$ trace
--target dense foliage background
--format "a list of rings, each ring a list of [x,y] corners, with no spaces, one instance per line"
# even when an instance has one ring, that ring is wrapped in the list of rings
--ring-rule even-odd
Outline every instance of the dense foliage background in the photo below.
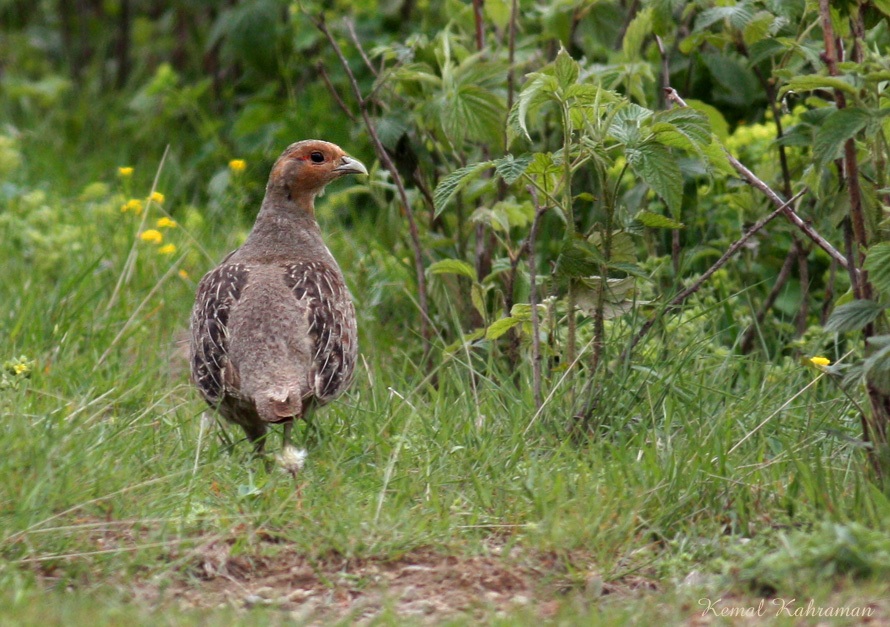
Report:
[[[38,532],[58,517],[151,520],[152,538],[194,537],[237,521],[289,530],[293,518],[275,503],[294,498],[284,479],[260,473],[230,451],[233,434],[210,437],[197,424],[201,406],[187,386],[182,341],[196,280],[244,238],[259,206],[270,164],[291,141],[315,137],[333,141],[370,166],[369,180],[333,186],[320,202],[319,221],[357,299],[365,373],[349,400],[318,419],[300,518],[317,534],[296,540],[303,552],[374,555],[428,544],[454,548],[457,520],[480,542],[505,522],[517,542],[559,551],[583,549],[616,581],[640,564],[627,556],[644,544],[655,578],[678,578],[695,563],[762,591],[778,590],[801,572],[879,575],[890,569],[886,543],[890,353],[885,313],[890,284],[887,86],[890,70],[887,2],[744,1],[559,1],[163,2],[137,0],[1,1],[0,6],[0,231],[5,247],[0,400],[8,482],[0,491],[2,575],[29,591],[35,577],[72,581],[97,563],[57,558],[89,547],[93,536],[75,533],[50,542]],[[741,549],[718,538],[759,537],[757,552],[773,559],[733,570]],[[160,477],[153,508],[123,497]],[[337,498],[358,503],[347,519],[324,522]],[[776,535],[791,527],[803,529],[790,543]]]

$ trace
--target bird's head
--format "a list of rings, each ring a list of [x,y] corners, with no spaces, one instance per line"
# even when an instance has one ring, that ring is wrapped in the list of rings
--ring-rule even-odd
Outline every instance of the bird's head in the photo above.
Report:
[[[339,177],[350,174],[367,174],[367,169],[361,162],[348,155],[337,145],[319,140],[305,140],[290,145],[277,160],[272,169],[267,188],[267,194],[282,195],[311,212],[314,198],[323,193],[325,186]]]

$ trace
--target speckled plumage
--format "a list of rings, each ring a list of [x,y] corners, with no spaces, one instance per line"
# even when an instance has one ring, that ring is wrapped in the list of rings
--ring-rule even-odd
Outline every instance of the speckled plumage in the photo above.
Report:
[[[289,146],[273,166],[263,203],[251,234],[243,246],[226,257],[220,265],[205,275],[199,285],[191,320],[190,358],[192,379],[205,401],[230,421],[240,425],[260,450],[269,423],[285,422],[285,445],[293,420],[340,395],[352,381],[357,355],[357,333],[354,306],[339,267],[324,243],[314,215],[314,198],[333,180],[345,174],[367,173],[364,167],[333,144],[312,139]]]

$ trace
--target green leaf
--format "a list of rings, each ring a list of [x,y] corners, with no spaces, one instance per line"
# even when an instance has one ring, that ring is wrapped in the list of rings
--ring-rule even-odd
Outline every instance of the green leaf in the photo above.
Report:
[[[886,394],[890,393],[890,341],[890,337],[885,335],[869,338],[869,344],[878,349],[866,359],[863,364],[863,370],[866,377],[869,382],[882,393]]]
[[[476,174],[494,165],[493,161],[485,161],[474,164],[468,165],[453,172],[441,180],[435,189],[434,196],[435,216],[440,215],[448,202],[453,196],[470,182]]]
[[[577,62],[573,60],[565,49],[561,48],[554,63],[554,74],[557,80],[559,87],[563,90],[567,90],[569,87],[577,82],[580,72],[580,68]]]
[[[432,275],[445,274],[453,274],[467,277],[475,282],[477,278],[476,272],[473,266],[464,261],[456,259],[443,259],[432,264],[428,267],[427,272]]]
[[[527,124],[528,115],[542,105],[552,100],[558,87],[556,77],[537,73],[531,75],[519,95],[508,117],[508,140],[511,141],[520,134],[530,139]]]
[[[641,52],[643,43],[645,39],[652,31],[652,21],[653,11],[651,7],[648,7],[643,10],[638,12],[626,29],[622,42],[622,49],[624,60],[629,61],[637,60],[641,58]]]
[[[840,147],[845,141],[855,136],[870,121],[870,115],[862,109],[848,107],[846,108],[832,111],[824,120],[815,137],[813,147],[813,152],[816,156],[817,169],[822,168],[836,158]]]
[[[681,229],[686,228],[684,224],[680,222],[656,213],[644,210],[637,214],[636,219],[641,222],[644,226],[651,228],[668,229]]]
[[[869,248],[866,260],[864,264],[864,269],[868,271],[871,283],[885,296],[890,296],[890,242],[884,242],[873,245]]]
[[[871,300],[861,299],[836,307],[825,325],[825,330],[832,332],[844,332],[860,330],[878,318],[887,307]]]
[[[521,322],[520,320],[511,316],[507,317],[501,318],[493,322],[486,330],[484,339],[491,340],[497,339]]]
[[[725,140],[729,135],[729,126],[720,110],[713,106],[698,100],[688,99],[686,101],[688,108],[694,109],[705,115],[708,119],[710,127],[714,134],[721,140]]]
[[[741,30],[746,26],[753,16],[749,3],[743,1],[730,6],[720,6],[704,10],[696,17],[694,31],[696,32],[701,31],[720,21],[727,21],[734,29]]]
[[[779,91],[779,98],[783,97],[790,91],[811,91],[823,89],[837,89],[846,93],[851,96],[855,96],[857,92],[857,88],[853,85],[847,77],[837,77],[814,75],[805,75],[791,78]]]
[[[682,173],[676,159],[667,148],[660,144],[650,142],[642,145],[637,149],[627,151],[627,160],[630,165],[646,184],[662,198],[674,215],[678,214],[682,202],[683,180]]]
[[[495,94],[476,85],[462,84],[447,93],[437,107],[440,114],[442,127],[447,136],[457,143],[462,142],[465,138],[475,141],[499,142],[503,128],[505,111],[505,106],[501,98]]]
[[[567,277],[581,277],[595,274],[606,261],[600,251],[583,239],[576,238],[564,242],[562,250],[557,260],[556,271],[559,275]]]
[[[661,123],[668,123],[674,126],[692,141],[698,144],[703,145],[710,143],[712,133],[709,118],[705,113],[689,107],[676,107],[676,108],[656,113],[652,119],[654,125]]]
[[[511,184],[517,180],[527,169],[533,158],[532,154],[525,154],[515,158],[511,153],[504,157],[495,161],[494,164],[496,172],[507,184]]]

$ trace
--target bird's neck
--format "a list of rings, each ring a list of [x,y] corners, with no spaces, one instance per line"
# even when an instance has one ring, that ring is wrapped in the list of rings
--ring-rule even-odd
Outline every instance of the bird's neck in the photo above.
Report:
[[[300,203],[287,199],[266,197],[263,203],[253,228],[245,243],[239,251],[239,257],[251,259],[270,258],[287,258],[296,255],[309,255],[316,254],[325,248],[317,222],[314,215],[313,198]]]

